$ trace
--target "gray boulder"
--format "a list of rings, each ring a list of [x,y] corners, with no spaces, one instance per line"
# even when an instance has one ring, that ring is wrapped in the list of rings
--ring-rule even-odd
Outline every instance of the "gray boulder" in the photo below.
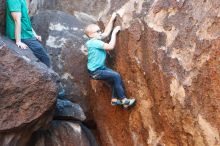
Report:
[[[78,123],[63,121],[52,121],[48,129],[49,130],[42,130],[37,132],[33,135],[31,140],[28,145],[35,146],[98,146],[98,145],[94,137],[89,129],[82,125],[83,124]]]
[[[107,0],[100,0],[92,1],[82,0],[78,1],[68,0],[32,0],[30,7],[31,14],[33,14],[37,12],[39,10],[57,10],[65,12],[73,15],[77,13],[77,12],[82,14],[86,15],[90,14],[96,16],[103,12],[101,11],[106,11],[106,8],[110,9],[106,6],[108,4]]]
[[[66,99],[57,99],[57,101],[55,113],[54,118],[57,119],[75,120],[77,120],[83,121],[87,118],[86,117],[81,107],[80,106],[80,105],[73,103],[70,101]]]
[[[36,15],[32,19],[33,26],[36,31],[41,35],[44,41],[43,42],[48,50],[49,54],[51,55],[53,68],[60,76],[65,90],[65,94],[66,94],[65,98],[71,99],[74,103],[78,103],[85,111],[87,111],[86,100],[89,93],[88,89],[90,88],[89,84],[89,79],[86,68],[87,58],[86,54],[86,50],[83,45],[86,38],[84,34],[83,30],[86,24],[76,17],[66,13],[58,11],[52,11],[49,10],[45,11],[41,11]]]

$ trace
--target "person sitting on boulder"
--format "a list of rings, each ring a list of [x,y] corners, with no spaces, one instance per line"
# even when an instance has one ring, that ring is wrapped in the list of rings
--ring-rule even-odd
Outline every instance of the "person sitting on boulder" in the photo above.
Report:
[[[31,23],[28,13],[27,1],[25,0],[6,0],[6,36],[15,41],[16,45],[22,49],[25,49],[30,48],[35,56],[43,63],[49,67],[51,66],[50,58],[49,57],[41,43],[38,41],[41,41],[41,36],[38,36],[33,29]]]
[[[22,49],[25,49],[30,48],[35,56],[43,63],[50,68],[51,66],[51,62],[49,56],[42,45],[39,41],[42,41],[40,36],[37,35],[32,27],[30,19],[28,13],[28,8],[29,0],[6,0],[6,36],[15,41],[16,45]],[[61,79],[58,80],[59,85],[59,89],[58,98],[64,98],[66,94],[63,86],[61,82]]]
[[[121,28],[120,26],[116,26],[112,32],[113,24],[113,23],[117,15],[116,13],[113,13],[112,16],[103,33],[101,31],[98,25],[94,24],[92,24],[88,25],[85,29],[85,33],[89,38],[90,39],[86,42],[86,46],[88,50],[88,59],[87,66],[88,72],[91,78],[97,80],[103,80],[110,84],[112,88],[112,97],[111,104],[114,105],[122,105],[126,108],[133,105],[135,103],[135,99],[128,99],[126,98],[121,77],[119,73],[107,67],[106,67],[105,63],[106,57],[106,51],[109,51],[114,49],[116,42],[116,36],[118,32],[119,32]],[[106,38],[111,32],[112,30],[111,39],[109,43],[107,43],[103,42],[102,39]]]

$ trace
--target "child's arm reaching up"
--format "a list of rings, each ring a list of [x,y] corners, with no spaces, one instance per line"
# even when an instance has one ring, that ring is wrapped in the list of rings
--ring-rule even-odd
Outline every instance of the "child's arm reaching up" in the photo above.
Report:
[[[116,42],[116,37],[117,33],[121,30],[121,27],[120,26],[116,26],[113,31],[111,37],[111,39],[109,43],[104,43],[104,47],[102,47],[106,50],[113,50],[115,46]]]
[[[108,37],[112,30],[114,21],[117,15],[117,14],[118,13],[114,12],[111,17],[111,18],[108,23],[106,27],[105,28],[104,32],[102,34],[102,39],[106,38],[107,37]]]

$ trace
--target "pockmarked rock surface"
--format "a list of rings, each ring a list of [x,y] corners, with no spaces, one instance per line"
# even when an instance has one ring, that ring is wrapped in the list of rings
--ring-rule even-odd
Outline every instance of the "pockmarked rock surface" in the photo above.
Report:
[[[50,125],[48,130],[44,130],[40,131],[37,132],[33,135],[32,140],[29,144],[29,145],[38,146],[46,146],[50,145],[57,146],[98,146],[96,141],[89,129],[88,129],[84,126],[82,124],[78,123],[63,121],[52,121]]]
[[[52,10],[57,9],[76,16],[83,16],[81,20],[80,26],[84,26],[89,18],[97,20],[102,20],[104,25],[107,23],[107,19],[113,11],[117,11],[120,16],[116,21],[116,25],[122,25],[122,30],[118,36],[116,49],[111,52],[111,58],[109,58],[109,65],[119,72],[123,78],[126,89],[127,96],[137,98],[137,104],[133,109],[126,111],[118,107],[114,107],[110,106],[110,92],[107,86],[101,82],[89,81],[84,64],[86,64],[86,56],[80,55],[82,51],[77,50],[85,42],[82,36],[83,30],[79,33],[74,33],[74,30],[79,30],[83,27],[78,27],[71,29],[60,23],[57,24],[55,20],[66,23],[67,20],[72,20],[75,18],[66,17],[62,19],[63,15],[56,12],[43,12],[37,11],[36,19],[33,22],[37,31],[43,36],[44,43],[55,51],[64,53],[57,53],[59,57],[54,57],[53,62],[58,59],[60,63],[54,63],[54,67],[64,79],[69,78],[66,82],[67,92],[76,101],[81,103],[85,109],[87,104],[91,107],[90,114],[93,114],[93,118],[96,122],[101,144],[104,146],[124,146],[131,145],[138,146],[165,145],[174,146],[179,145],[212,146],[216,146],[220,145],[220,138],[219,133],[220,121],[219,114],[220,110],[219,97],[220,70],[219,66],[220,26],[219,20],[220,14],[220,1],[212,0],[207,1],[201,0],[180,0],[176,1],[172,0],[133,0],[123,1],[109,0],[103,4],[96,0],[91,3],[95,6],[87,8],[87,2],[83,1],[76,7],[68,5],[64,8],[56,5],[58,3],[51,3]],[[59,5],[67,4],[73,1],[59,1]],[[79,22],[70,21],[74,27]],[[77,42],[76,47],[70,47]],[[75,64],[80,64],[80,66],[74,67]],[[76,34],[75,38],[70,34]],[[43,8],[38,5],[39,10]],[[57,39],[58,35],[63,37]],[[70,41],[66,41],[67,36],[68,37]],[[92,89],[88,85],[90,82]],[[35,2],[44,2],[39,0]]]
[[[220,125],[219,110],[220,112],[220,88],[219,84],[220,80],[219,56],[220,36],[219,30],[220,26],[219,20],[220,2],[213,0],[208,1],[196,0],[187,1],[183,0],[177,1],[168,0],[164,1],[160,0],[150,1],[135,1],[131,0],[116,10],[122,18],[118,18],[116,24],[122,25],[123,30],[119,35],[116,48],[113,53],[114,58],[110,58],[111,66],[122,74],[128,97],[135,97],[137,100],[137,106],[127,112],[119,108],[110,107],[110,92],[102,88],[102,83],[92,82],[92,86],[96,94],[91,97],[91,104],[94,105],[94,119],[96,120],[100,134],[102,145],[109,146],[113,146],[132,145],[136,146],[155,145],[166,145],[173,146],[177,145],[214,146],[220,145],[219,129]]]
[[[66,13],[59,11],[55,11],[47,10],[45,11],[39,11],[32,19],[33,26],[38,33],[43,36],[43,42],[48,50],[52,60],[53,69],[60,75],[62,84],[63,84],[65,91],[65,98],[67,98],[74,102],[79,103],[82,108],[86,113],[88,110],[87,101],[87,97],[89,94],[88,87],[89,89],[89,83],[88,85],[89,79],[87,74],[86,65],[86,51],[84,45],[85,37],[83,32],[83,28],[84,28],[87,22],[85,22],[76,17]]]
[[[32,0],[30,7],[30,13],[33,14],[37,13],[37,11],[48,10],[56,10],[71,14],[71,15],[75,15],[82,18],[91,18],[94,20],[95,20],[100,16],[107,12],[110,8],[108,4],[109,4],[109,1],[105,0],[88,1],[86,0],[77,1],[69,0]]]
[[[44,64],[37,62],[36,63],[37,59],[35,58],[30,50],[22,50],[16,47],[13,42],[5,38],[4,39],[0,38],[0,101],[0,145],[4,146],[11,145],[24,146],[29,139],[32,133],[41,127],[49,122],[52,118],[53,113],[56,101],[57,91],[57,84],[56,82],[58,78],[57,74],[51,70],[48,69]]]
[[[219,102],[219,80],[220,82],[219,58],[219,20],[220,2],[213,0],[208,1],[196,0],[187,1],[183,0],[178,1],[166,0],[167,1],[157,0],[153,1],[131,0],[127,1],[127,3],[116,6],[116,1],[111,0],[109,12],[113,11],[117,11],[121,17],[117,18],[116,24],[121,25],[122,29],[118,39],[116,48],[112,53],[113,58],[109,58],[109,64],[122,75],[128,97],[135,97],[137,100],[137,106],[127,112],[118,107],[114,107],[110,106],[110,92],[105,84],[99,82],[91,81],[92,88],[95,94],[91,95],[89,99],[92,110],[100,135],[102,145],[107,146],[113,146],[133,145],[137,146],[154,145],[178,145],[215,146],[220,145],[219,130],[220,120],[218,114],[220,110]],[[108,18],[110,13],[106,13]]]

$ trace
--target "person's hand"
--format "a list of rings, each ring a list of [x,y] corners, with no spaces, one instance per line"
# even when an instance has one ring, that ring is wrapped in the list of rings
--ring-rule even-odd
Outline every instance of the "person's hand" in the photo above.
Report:
[[[117,13],[115,12],[114,11],[111,17],[112,21],[113,19],[114,21],[117,16]]]
[[[28,46],[20,41],[18,41],[17,43],[16,41],[16,45],[20,48],[23,49],[27,49],[28,47]]]
[[[41,42],[42,40],[41,36],[37,36],[39,35],[35,36],[37,40]]]
[[[113,31],[113,33],[118,33],[121,29],[121,27],[120,26],[116,26]]]

